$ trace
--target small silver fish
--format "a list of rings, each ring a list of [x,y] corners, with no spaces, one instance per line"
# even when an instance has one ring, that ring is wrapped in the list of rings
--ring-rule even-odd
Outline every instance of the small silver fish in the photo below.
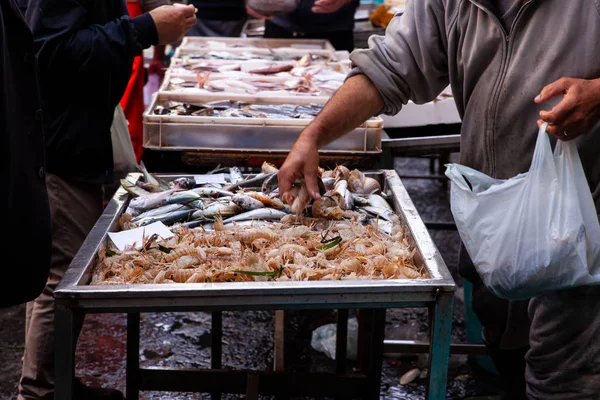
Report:
[[[172,183],[174,186],[176,185],[181,188],[185,190],[194,188],[196,184],[195,179],[187,177],[181,177],[181,178],[174,179]]]
[[[133,218],[132,222],[136,223],[138,221],[145,218],[158,216],[166,214],[175,211],[188,209],[190,208],[183,204],[168,204],[163,206],[143,212]]]
[[[195,188],[190,190],[198,194],[202,197],[211,197],[215,198],[227,196],[232,196],[236,195],[233,192],[213,187],[208,186],[204,186],[204,187]]]
[[[252,178],[247,179],[237,183],[229,185],[223,188],[224,190],[231,191],[241,188],[249,189],[248,188],[261,186],[265,180],[269,178],[272,174],[262,174],[262,173]]]
[[[273,192],[274,190],[278,188],[278,177],[277,173],[273,173],[266,179],[265,179],[262,185],[261,191],[265,194],[269,194]]]
[[[194,201],[200,199],[201,196],[197,193],[193,191],[189,190],[185,190],[172,193],[167,200],[167,204],[175,204],[186,203]]]
[[[230,170],[230,181],[233,185],[234,184],[240,183],[244,181],[244,179],[243,175],[238,167],[231,167]]]
[[[256,209],[263,208],[264,204],[258,200],[246,195],[241,194],[237,194],[232,197],[232,201],[245,211],[255,210]]]
[[[223,225],[227,227],[236,226],[242,226],[259,227],[268,225],[269,223],[268,221],[260,220],[245,220],[241,221],[233,221],[225,224]]]
[[[382,196],[376,194],[372,194],[368,196],[369,204],[369,205],[373,207],[387,209],[393,211],[392,207],[390,205]]]
[[[394,218],[395,214],[391,209],[381,208],[379,207],[368,206],[362,208],[367,212],[372,215],[377,216],[385,220],[390,222],[394,221],[393,216]]]
[[[137,226],[144,226],[159,221],[166,225],[171,225],[177,222],[184,221],[188,219],[193,211],[194,210],[187,209],[183,210],[175,211],[169,213],[147,218],[142,219],[137,222]]]
[[[288,215],[287,213],[282,211],[270,208],[263,208],[246,212],[224,220],[222,224],[230,223],[236,221],[259,220],[280,220],[284,216]]]
[[[175,192],[181,189],[177,188],[173,188],[162,192],[155,193],[151,193],[146,196],[140,196],[131,200],[128,207],[135,208],[141,210],[146,210],[159,207],[165,204],[170,195]]]
[[[207,218],[213,218],[217,216],[227,217],[231,217],[238,214],[243,211],[240,207],[235,204],[214,203],[204,209],[200,210],[194,211],[191,216],[192,219]]]

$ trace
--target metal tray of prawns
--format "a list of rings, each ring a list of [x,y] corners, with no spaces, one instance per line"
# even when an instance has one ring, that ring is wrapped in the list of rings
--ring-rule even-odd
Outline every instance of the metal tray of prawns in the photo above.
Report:
[[[98,260],[98,251],[110,240],[107,233],[119,231],[119,218],[126,210],[131,197],[122,187],[117,190],[76,255],[55,292],[55,296],[70,307],[75,308],[109,312],[111,308],[131,307],[135,311],[184,310],[201,308],[206,310],[283,309],[350,308],[367,307],[371,308],[414,307],[424,306],[436,300],[439,292],[451,292],[455,290],[455,283],[399,177],[394,170],[365,171],[365,175],[379,180],[383,191],[390,196],[392,205],[407,233],[407,240],[417,249],[413,261],[427,270],[429,278],[419,279],[347,280],[325,281],[289,281],[151,284],[90,285],[92,272]],[[154,174],[165,179],[194,175],[186,174]]]

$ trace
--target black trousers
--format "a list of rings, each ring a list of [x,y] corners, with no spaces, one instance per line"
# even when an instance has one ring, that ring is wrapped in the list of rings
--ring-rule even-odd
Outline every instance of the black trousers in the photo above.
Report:
[[[337,51],[346,50],[350,52],[354,49],[354,35],[352,31],[323,32],[314,34],[312,33],[296,32],[285,29],[269,21],[265,21],[265,27],[264,38],[276,38],[291,39],[295,38],[300,39],[314,39],[329,40],[330,42]]]

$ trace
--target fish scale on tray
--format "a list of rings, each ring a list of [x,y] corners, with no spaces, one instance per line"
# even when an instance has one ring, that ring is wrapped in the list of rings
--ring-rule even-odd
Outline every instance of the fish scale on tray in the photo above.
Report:
[[[388,202],[379,182],[359,171],[338,166],[333,170],[319,169],[322,198],[313,201],[302,182],[296,182],[288,198],[280,199],[277,181],[277,166],[264,162],[260,173],[244,178],[239,168],[228,168],[229,178],[226,184],[196,185],[195,179],[180,177],[167,182],[157,179],[141,165],[142,178],[135,182],[122,181],[122,186],[131,196],[127,209],[119,218],[120,229],[126,230],[160,221],[177,234],[168,240],[148,237],[139,251],[132,247],[120,253],[112,243],[105,243],[99,252],[99,261],[93,272],[92,285],[146,283],[180,283],[309,280],[363,280],[428,278],[428,271],[416,266],[413,259],[416,249],[411,245],[404,227]]]

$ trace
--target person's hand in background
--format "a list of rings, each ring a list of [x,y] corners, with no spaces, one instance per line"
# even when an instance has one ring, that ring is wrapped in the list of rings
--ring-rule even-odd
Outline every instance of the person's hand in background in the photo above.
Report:
[[[346,4],[350,2],[350,0],[316,0],[311,10],[315,13],[332,13],[337,11],[341,8]]]
[[[148,74],[156,74],[159,78],[161,83],[163,79],[167,69],[165,65],[165,45],[158,45],[154,46],[154,50],[153,57],[149,64],[148,69]]]
[[[181,40],[186,33],[196,24],[196,15],[197,9],[192,5],[182,5],[177,3],[173,5],[167,5],[159,7],[149,12],[153,19],[157,30],[159,41],[159,45],[164,45],[173,43]]]

